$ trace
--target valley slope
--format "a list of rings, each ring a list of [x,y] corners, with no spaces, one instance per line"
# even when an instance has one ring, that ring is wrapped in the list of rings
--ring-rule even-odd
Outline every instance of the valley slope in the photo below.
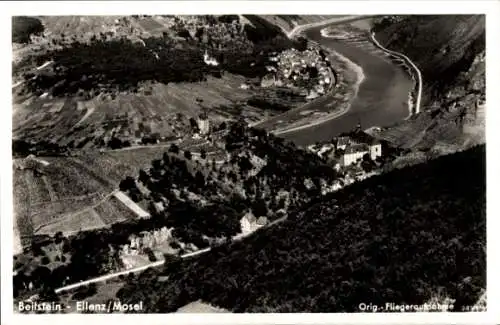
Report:
[[[398,304],[422,304],[433,299],[455,298],[455,312],[475,303],[485,285],[485,146],[479,146],[464,152],[442,157],[430,162],[398,170],[373,178],[317,200],[301,208],[282,224],[260,231],[245,241],[222,247],[193,260],[169,265],[161,272],[149,271],[127,285],[118,294],[118,298],[126,302],[144,301],[149,312],[171,312],[188,303],[199,299],[235,312],[359,312],[359,303],[368,301],[382,306],[388,301]],[[160,275],[168,275],[168,282],[157,282]],[[458,174],[466,168],[470,171],[465,174]]]
[[[400,124],[381,132],[380,137],[400,146],[419,150],[434,151],[439,154],[452,152],[485,142],[485,20],[485,15],[430,16],[391,16],[375,20],[374,27],[377,39],[388,48],[405,54],[412,59],[422,72],[424,89],[421,113]]]

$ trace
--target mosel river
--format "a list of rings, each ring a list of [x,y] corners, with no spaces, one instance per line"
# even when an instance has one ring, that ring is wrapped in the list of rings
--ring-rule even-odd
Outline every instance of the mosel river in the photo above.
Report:
[[[305,33],[309,39],[316,41],[323,47],[336,51],[358,65],[363,69],[365,77],[359,88],[357,95],[353,100],[348,112],[337,118],[315,126],[279,135],[299,145],[308,145],[320,141],[327,141],[341,133],[352,130],[360,122],[364,129],[373,126],[388,126],[402,120],[408,116],[408,93],[412,86],[412,80],[405,71],[395,64],[386,59],[372,47],[362,43],[334,40],[322,36],[320,32],[325,26],[308,29]],[[316,105],[323,105],[328,104],[321,100]]]

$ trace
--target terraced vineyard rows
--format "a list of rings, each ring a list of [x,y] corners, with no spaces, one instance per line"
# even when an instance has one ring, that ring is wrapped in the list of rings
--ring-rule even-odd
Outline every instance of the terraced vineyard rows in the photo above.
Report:
[[[58,231],[62,231],[65,236],[67,236],[84,230],[95,229],[101,228],[107,226],[96,213],[91,209],[87,209],[81,212],[73,214],[70,214],[58,219],[56,222],[45,225],[41,227],[38,231],[38,233],[43,234],[53,234]]]
[[[99,215],[106,225],[111,225],[115,223],[120,222],[127,220],[135,219],[136,215],[132,211],[126,207],[119,201],[115,197],[110,197],[110,198],[97,206],[95,210]]]

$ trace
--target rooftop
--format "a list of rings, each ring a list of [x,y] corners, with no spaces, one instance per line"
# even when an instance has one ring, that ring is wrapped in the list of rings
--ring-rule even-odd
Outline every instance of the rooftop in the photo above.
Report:
[[[367,144],[361,143],[363,144],[353,144],[347,147],[345,151],[345,154],[350,154],[364,152],[368,152],[369,150],[369,148]]]
[[[380,144],[380,141],[367,133],[361,130],[355,130],[348,133],[346,133],[342,134],[343,137],[347,137],[358,143],[369,144],[369,145]]]

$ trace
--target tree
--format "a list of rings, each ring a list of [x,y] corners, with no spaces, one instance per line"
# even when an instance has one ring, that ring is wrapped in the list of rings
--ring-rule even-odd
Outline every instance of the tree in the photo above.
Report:
[[[242,173],[246,173],[247,172],[253,168],[253,165],[247,156],[243,156],[242,158],[241,156],[238,162],[239,167]]]
[[[280,198],[278,202],[277,207],[278,210],[283,209],[284,209],[286,205],[286,201],[284,197]]]
[[[257,198],[255,202],[254,202],[252,206],[252,210],[255,216],[258,217],[263,216],[267,216],[268,210],[266,203],[262,198]]]
[[[199,130],[197,122],[193,117],[190,117],[189,120],[191,128],[196,132]]]
[[[130,176],[127,176],[125,179],[120,182],[119,187],[121,191],[125,191],[130,190],[136,187],[134,178]]]
[[[54,243],[57,244],[61,243],[65,237],[64,236],[62,232],[60,231],[58,231],[54,236]]]
[[[180,30],[177,33],[178,36],[181,37],[185,38],[186,39],[190,39],[191,37],[191,36],[188,30],[184,28]]]
[[[44,265],[46,265],[50,263],[50,259],[46,256],[43,256],[41,260],[41,264]]]
[[[197,188],[201,189],[205,187],[205,178],[203,174],[198,170],[195,174],[195,183],[197,187]]]
[[[169,156],[167,152],[164,152],[163,155],[162,160],[163,158],[163,164],[166,166],[168,166],[170,162],[170,160]]]
[[[155,170],[161,170],[162,168],[162,160],[158,159],[156,159],[152,161],[152,165]]]
[[[191,152],[189,150],[185,150],[184,152],[184,156],[187,160],[191,160],[192,156]]]
[[[41,35],[44,31],[44,27],[42,23],[39,19],[33,17],[17,16],[13,16],[12,19],[12,38],[13,42],[20,43],[30,43],[30,36],[33,34],[37,35]]]
[[[123,144],[121,140],[113,136],[111,140],[109,141],[108,146],[112,149],[118,149],[123,147]]]
[[[44,266],[39,266],[32,272],[31,277],[35,287],[39,287],[40,285],[49,281],[49,277],[51,276],[51,272],[50,269]]]
[[[178,154],[180,150],[179,151],[179,147],[175,144],[173,142],[170,146],[168,151],[174,153],[174,154]]]
[[[200,151],[200,156],[202,159],[206,159],[207,158],[207,154],[205,149],[203,147]]]
[[[139,172],[139,178],[138,178],[140,182],[144,183],[142,184],[147,184],[149,180],[149,175],[142,169],[140,169]]]

